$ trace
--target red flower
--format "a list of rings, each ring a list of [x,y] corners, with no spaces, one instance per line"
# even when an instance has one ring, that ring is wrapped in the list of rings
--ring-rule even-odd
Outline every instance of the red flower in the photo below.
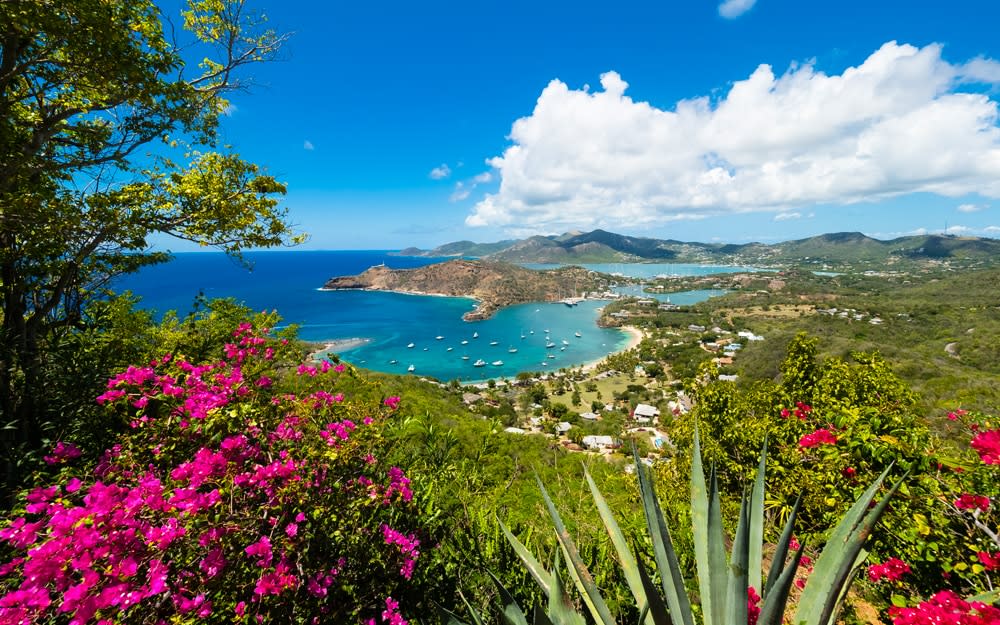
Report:
[[[871,565],[868,570],[869,579],[873,582],[878,582],[884,579],[892,581],[899,581],[903,575],[911,571],[909,565],[897,558],[891,558],[884,563]]]
[[[966,493],[961,495],[959,499],[954,502],[957,509],[974,510],[976,509],[985,511],[989,508],[990,500],[987,496]]]
[[[1000,430],[989,430],[978,434],[972,440],[970,444],[976,451],[985,464],[1000,464]]]
[[[838,439],[829,429],[821,428],[809,434],[805,435],[800,439],[799,444],[801,448],[809,448],[821,445],[830,444],[836,444]]]
[[[982,564],[986,567],[987,570],[995,570],[1000,568],[1000,552],[992,554],[988,552],[978,552],[977,556]]]

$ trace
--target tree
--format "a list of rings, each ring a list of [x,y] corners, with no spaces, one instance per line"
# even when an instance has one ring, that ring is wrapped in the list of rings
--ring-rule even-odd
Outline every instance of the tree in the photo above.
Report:
[[[152,0],[76,0],[70,3],[12,0],[0,3],[0,297],[4,303],[0,333],[0,402],[6,427],[2,438],[7,484],[12,486],[18,472],[13,460],[39,448],[47,430],[58,425],[57,410],[46,404],[42,374],[48,347],[58,336],[81,326],[86,305],[100,296],[112,277],[167,258],[149,251],[147,236],[160,232],[239,255],[242,249],[296,242],[276,197],[284,192],[284,185],[229,150],[217,147],[219,119],[228,109],[227,94],[246,87],[241,68],[274,56],[285,38],[265,29],[263,17],[249,14],[242,0],[190,0],[181,15],[183,28],[176,30]],[[191,58],[204,59],[194,68],[186,62]]]

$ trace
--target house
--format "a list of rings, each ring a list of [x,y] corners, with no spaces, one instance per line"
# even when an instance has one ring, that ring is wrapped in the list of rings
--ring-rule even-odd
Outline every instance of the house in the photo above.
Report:
[[[558,422],[555,429],[557,435],[565,434],[568,430],[572,428],[572,424],[565,422]]]
[[[474,393],[463,393],[462,398],[463,403],[467,405],[471,405],[481,400],[482,399],[482,395]]]
[[[635,408],[632,415],[635,420],[640,423],[649,423],[654,419],[660,416],[660,411],[655,407],[647,404],[639,403]]]
[[[596,413],[592,412],[584,412],[579,415],[582,419],[586,420],[595,421],[601,418]]]
[[[525,434],[526,431],[523,429],[515,427],[507,427],[504,431],[508,433],[517,434]]]
[[[582,442],[585,447],[592,450],[599,450],[612,448],[617,446],[613,437],[606,435],[588,435],[583,437]]]

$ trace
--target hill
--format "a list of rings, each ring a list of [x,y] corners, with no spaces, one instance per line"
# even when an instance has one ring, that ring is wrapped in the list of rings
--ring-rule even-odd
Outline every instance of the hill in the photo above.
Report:
[[[622,235],[598,229],[590,232],[571,232],[556,236],[533,236],[526,239],[485,244],[468,241],[453,242],[428,251],[407,248],[400,254],[426,256],[470,256],[512,263],[606,263],[651,262],[743,264],[762,266],[780,264],[828,264],[838,266],[860,264],[878,267],[910,262],[945,261],[991,261],[1000,256],[1000,241],[995,239],[944,235],[925,235],[902,237],[886,241],[873,238],[858,232],[839,232],[772,244],[757,243],[727,244],[688,242]]]

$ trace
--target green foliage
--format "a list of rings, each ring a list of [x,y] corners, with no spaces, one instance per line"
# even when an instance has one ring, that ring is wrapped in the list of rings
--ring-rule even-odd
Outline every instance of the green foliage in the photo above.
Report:
[[[242,0],[191,0],[183,14],[184,31],[163,32],[164,17],[153,0],[88,0],[58,5],[27,0],[0,3],[0,204],[0,296],[4,308],[0,333],[0,405],[9,425],[0,441],[5,462],[39,449],[44,438],[63,427],[60,405],[44,391],[47,371],[66,345],[78,339],[65,335],[72,330],[88,331],[87,305],[100,297],[110,278],[165,259],[163,253],[148,253],[148,236],[163,233],[237,254],[248,247],[268,247],[297,241],[277,200],[285,186],[236,154],[217,149],[219,119],[228,106],[227,93],[244,87],[243,68],[273,56],[283,41],[245,8]],[[185,60],[194,56],[205,59],[198,68],[186,67]],[[8,489],[18,480],[6,462]]]

